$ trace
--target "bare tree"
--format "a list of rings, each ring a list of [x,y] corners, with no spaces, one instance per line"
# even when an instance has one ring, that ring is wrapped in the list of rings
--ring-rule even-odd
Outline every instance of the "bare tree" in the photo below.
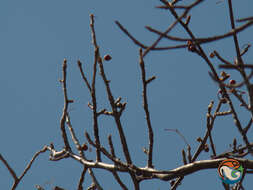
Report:
[[[149,46],[135,38],[119,21],[115,22],[122,32],[132,40],[139,48],[139,64],[141,72],[143,103],[143,108],[145,113],[148,136],[148,148],[142,149],[147,156],[146,167],[137,166],[132,158],[129,149],[126,136],[122,125],[121,117],[126,107],[126,102],[122,102],[122,98],[114,96],[111,89],[110,82],[104,68],[104,62],[108,61],[112,58],[109,54],[101,58],[100,49],[97,39],[94,22],[94,15],[90,14],[90,26],[92,37],[92,41],[94,48],[94,58],[92,80],[88,80],[81,61],[77,62],[81,77],[90,94],[91,100],[87,107],[92,110],[93,116],[93,134],[85,133],[88,144],[82,144],[78,139],[71,121],[69,105],[75,101],[68,97],[67,78],[67,60],[64,59],[62,67],[62,77],[61,81],[64,97],[64,106],[60,122],[60,129],[64,146],[63,150],[56,150],[53,143],[45,146],[39,151],[34,156],[20,176],[18,176],[4,157],[0,153],[0,159],[11,175],[14,181],[12,188],[14,190],[18,185],[28,171],[35,160],[42,153],[50,151],[50,160],[54,161],[58,161],[62,159],[73,159],[79,162],[83,168],[77,189],[82,190],[84,181],[85,175],[90,175],[92,183],[88,189],[103,189],[93,171],[98,168],[108,171],[113,175],[115,180],[123,190],[127,190],[129,188],[120,177],[117,173],[126,173],[130,175],[135,190],[140,190],[140,183],[146,180],[158,179],[165,182],[170,181],[171,189],[174,190],[183,182],[184,177],[200,170],[207,170],[211,168],[217,168],[222,161],[228,158],[236,158],[244,166],[244,173],[252,173],[253,165],[253,161],[245,157],[253,154],[253,144],[248,137],[248,132],[252,124],[253,112],[253,84],[249,81],[253,75],[253,65],[244,63],[243,57],[248,51],[251,46],[250,42],[241,49],[237,37],[239,33],[247,29],[253,24],[253,17],[243,18],[235,20],[232,4],[232,0],[227,0],[230,18],[231,30],[227,33],[199,38],[194,34],[189,26],[191,19],[190,13],[193,8],[204,2],[203,0],[196,0],[190,4],[186,1],[180,0],[173,0],[171,3],[166,0],[160,0],[161,4],[157,8],[169,11],[175,19],[165,31],[160,31],[148,26],[145,28],[159,37]],[[219,88],[217,95],[218,104],[215,106],[214,101],[210,102],[207,108],[206,119],[206,131],[203,137],[196,137],[199,144],[197,149],[193,150],[191,146],[180,131],[176,129],[164,129],[169,132],[173,131],[180,135],[187,146],[187,150],[182,150],[182,158],[183,162],[182,166],[169,170],[160,170],[155,168],[153,163],[154,135],[155,131],[152,126],[151,115],[149,109],[149,98],[147,95],[147,86],[157,78],[154,76],[148,77],[146,73],[145,57],[152,51],[161,51],[179,49],[180,47],[184,51],[189,51],[202,58],[209,68],[210,79],[214,81]],[[215,147],[217,146],[213,139],[215,127],[214,125],[215,121],[219,117],[228,117],[232,118],[245,145],[238,145],[236,138],[232,143],[232,150],[218,155]],[[119,137],[124,158],[117,157],[114,145],[113,136],[108,133],[108,138],[109,150],[101,143],[98,118],[102,115],[113,118]],[[232,37],[236,54],[233,62],[224,58],[219,52],[215,50],[208,55],[202,47],[203,44],[210,43],[227,38]],[[98,77],[102,77],[110,107],[98,111],[96,91],[96,81]],[[232,97],[241,104],[238,110],[243,109],[247,111],[250,115],[248,123],[245,127],[241,122]],[[169,35],[176,25],[180,25],[185,30],[189,37],[185,38]],[[237,71],[242,76],[242,81],[238,82],[230,78],[229,70]],[[232,187],[223,182],[224,189],[244,189],[243,183],[244,176],[241,181]],[[170,41],[175,41],[179,45],[167,46],[157,46],[162,39],[166,39]],[[218,70],[212,62],[213,58],[218,60],[222,63],[218,67],[229,71],[223,71],[218,75]],[[96,154],[96,158],[91,158],[86,152],[90,146],[94,147]],[[205,160],[197,160],[202,152],[210,152],[211,156]],[[229,109],[226,111],[220,111],[225,105]],[[75,147],[71,147],[70,141],[74,141]],[[239,27],[235,28],[235,22],[241,24]],[[36,189],[43,189],[43,187],[37,185]],[[71,136],[71,139],[68,138],[67,129]],[[107,158],[111,163],[106,162],[103,158]],[[74,153],[74,149],[78,151],[78,154]],[[55,189],[63,189],[56,186]],[[245,87],[245,91],[240,89]]]

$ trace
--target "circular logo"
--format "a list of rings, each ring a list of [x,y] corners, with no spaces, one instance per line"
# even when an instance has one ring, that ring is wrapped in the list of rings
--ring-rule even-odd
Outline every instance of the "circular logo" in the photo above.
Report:
[[[227,184],[233,184],[239,182],[243,175],[243,170],[244,170],[242,166],[239,161],[238,161],[234,159],[227,159],[223,161],[222,161],[219,166],[218,169],[219,176],[222,181]]]

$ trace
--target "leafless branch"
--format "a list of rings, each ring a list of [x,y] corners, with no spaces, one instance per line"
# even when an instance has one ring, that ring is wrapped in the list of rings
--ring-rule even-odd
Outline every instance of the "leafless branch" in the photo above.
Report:
[[[215,117],[211,116],[211,112],[213,107],[214,102],[212,100],[208,107],[207,120],[207,128],[210,142],[212,151],[214,156],[216,156],[216,152],[215,147],[212,136],[211,131],[212,128],[211,124],[211,120]]]
[[[66,121],[66,122],[68,126],[72,139],[75,144],[77,149],[79,152],[81,156],[85,158],[85,156],[81,146],[78,139],[77,138],[73,127],[72,126],[69,114],[67,112]]]
[[[60,123],[60,128],[62,133],[62,137],[65,145],[66,150],[71,150],[71,148],[69,144],[65,128],[65,124],[67,113],[68,107],[70,102],[72,102],[68,99],[67,92],[67,87],[66,83],[67,77],[67,61],[68,60],[64,59],[62,68],[63,78],[63,79],[59,81],[62,83],[62,86],[64,94],[64,106],[62,115]]]
[[[196,41],[194,42],[200,44],[213,42],[218,40],[222,40],[228,37],[230,37],[234,35],[234,34],[238,34],[238,33],[243,31],[250,26],[252,26],[253,22],[253,21],[250,21],[245,24],[237,28],[231,30],[231,31],[221,35],[219,35],[208,37],[197,38],[195,39]],[[191,38],[182,38],[168,35],[161,32],[149,26],[146,26],[146,29],[163,37],[173,41],[186,42],[192,40]],[[188,24],[186,23],[185,23],[186,25]]]
[[[82,77],[86,85],[90,92],[91,92],[91,88],[89,83],[83,71],[82,64],[80,60],[78,60],[77,63]]]
[[[110,147],[111,154],[113,157],[117,157],[116,156],[113,144],[111,135],[109,135],[108,138],[109,145]]]
[[[92,35],[92,39],[95,50],[94,51],[94,56],[93,73],[91,89],[91,93],[93,106],[93,126],[95,141],[95,142],[98,146],[100,143],[99,135],[98,122],[97,106],[96,97],[95,83],[96,79],[97,65],[98,59],[101,59],[99,55],[99,48],[96,41],[96,38],[94,26],[94,16],[92,13],[90,16],[90,26]],[[101,161],[101,155],[99,150],[97,149],[96,148],[97,161]]]
[[[27,172],[28,172],[36,158],[42,153],[44,153],[47,149],[46,145],[45,147],[36,153],[35,154],[32,158],[31,160],[26,167],[23,172],[18,178],[15,173],[11,173],[11,171],[14,172],[13,170],[9,170],[9,167],[8,169],[12,175],[15,174],[13,177],[14,178],[14,182],[12,186],[11,190],[15,190],[16,189],[18,185],[21,181]],[[2,157],[0,154],[0,158],[2,161],[1,157]],[[7,165],[6,166],[7,168]]]
[[[189,146],[190,146],[186,139],[182,134],[183,133],[179,133],[181,132],[177,129],[163,129],[166,131],[173,131],[177,133],[183,140],[186,145]]]
[[[67,60],[64,59],[62,67],[62,77],[61,81],[64,98],[64,105],[60,122],[60,130],[64,145],[62,149],[56,150],[53,143],[37,152],[33,157],[19,177],[0,153],[0,159],[8,170],[14,180],[12,190],[16,189],[17,186],[30,169],[33,163],[40,154],[48,150],[50,153],[50,161],[58,161],[67,158],[69,158],[79,162],[83,168],[78,185],[78,190],[83,190],[83,185],[86,172],[88,171],[92,180],[92,184],[88,189],[99,190],[103,189],[94,173],[94,169],[105,170],[112,174],[115,180],[123,190],[128,189],[119,175],[119,173],[125,173],[130,175],[135,190],[140,190],[140,183],[145,180],[158,179],[164,181],[170,181],[171,186],[171,190],[175,190],[181,183],[185,176],[190,175],[198,171],[216,168],[225,158],[236,158],[245,168],[246,172],[252,173],[253,165],[253,160],[244,158],[249,154],[253,155],[253,143],[249,141],[248,132],[253,122],[253,84],[249,81],[253,75],[253,65],[244,63],[243,57],[248,51],[252,44],[247,43],[240,48],[238,38],[238,34],[253,25],[253,17],[249,17],[236,20],[238,22],[243,22],[241,26],[235,27],[234,11],[232,5],[232,0],[227,0],[230,19],[231,30],[223,34],[205,37],[197,37],[190,27],[191,16],[190,11],[204,1],[202,0],[195,0],[188,5],[187,2],[177,3],[181,0],[173,0],[169,3],[168,0],[159,0],[163,4],[157,7],[170,13],[174,18],[165,31],[160,31],[146,25],[146,29],[158,35],[154,42],[149,45],[144,44],[134,37],[119,21],[114,21],[120,30],[138,46],[140,47],[139,54],[139,65],[141,70],[143,105],[147,126],[149,145],[144,151],[147,155],[147,167],[141,167],[136,165],[130,154],[126,137],[123,128],[121,117],[126,107],[126,102],[123,102],[121,97],[114,97],[103,62],[111,59],[109,54],[102,59],[100,53],[100,48],[98,45],[94,23],[94,15],[90,14],[90,26],[92,38],[92,44],[94,47],[94,58],[91,82],[86,77],[87,72],[83,68],[81,61],[77,61],[80,73],[85,86],[87,86],[91,99],[88,103],[88,109],[92,110],[93,120],[93,138],[85,131],[85,135],[90,147],[94,147],[96,151],[96,159],[87,160],[84,151],[88,150],[87,142],[81,145],[77,137],[73,128],[68,110],[69,104],[75,102],[68,97],[67,80]],[[211,77],[216,83],[218,87],[218,103],[214,109],[215,101],[211,101],[207,108],[205,132],[202,137],[197,137],[198,147],[194,150],[183,135],[176,129],[164,129],[167,131],[175,131],[183,140],[187,146],[187,149],[182,150],[182,156],[183,164],[176,168],[169,170],[156,169],[153,164],[154,131],[152,126],[147,93],[148,84],[155,80],[156,76],[146,77],[146,66],[144,60],[145,56],[152,51],[170,50],[184,48],[195,55],[201,57],[210,69],[209,73]],[[218,153],[217,144],[214,140],[215,130],[215,124],[217,117],[231,117],[242,139],[244,144],[238,144],[238,137],[234,138],[229,150],[222,153]],[[98,117],[102,115],[111,116],[114,120],[116,129],[118,133],[124,158],[117,157],[111,134],[108,137],[109,148],[105,148],[100,142]],[[215,50],[208,56],[202,47],[204,43],[210,43],[218,40],[222,40],[232,36],[234,44],[235,57],[234,61],[226,60],[223,56]],[[110,106],[109,110],[105,108],[99,109],[96,92],[97,69],[105,87],[105,92]],[[215,57],[221,64],[217,67],[227,69],[233,69],[241,75],[242,80],[238,82],[232,79],[227,83],[230,74],[223,71],[218,76],[218,69],[210,60]],[[247,119],[248,123],[244,126],[241,118],[239,112],[236,108],[233,97],[233,95],[240,104],[240,108],[250,112],[251,116]],[[168,34],[175,28],[176,25],[180,25],[188,36],[182,38]],[[182,43],[182,44],[170,46],[158,46],[162,39],[167,39]],[[66,131],[65,124],[67,124],[72,140],[78,152],[72,151]],[[207,160],[197,160],[202,152],[209,152],[209,146],[211,150],[211,159]],[[242,181],[232,189],[244,189]],[[102,156],[108,160],[109,158],[109,163],[102,161]],[[223,183],[224,190],[231,188]],[[56,185],[54,189],[62,189]],[[246,95],[250,99],[245,101]],[[42,188],[40,185],[35,188]],[[251,69],[249,74],[247,69]],[[241,90],[240,87],[246,87]],[[224,106],[225,111],[221,109]]]
[[[137,40],[136,39],[136,38],[131,35],[127,30],[128,29],[126,29],[121,25],[119,21],[115,21],[115,22],[120,29],[131,39],[134,43],[143,48],[147,48],[147,46],[146,46]]]
[[[222,62],[227,65],[232,65],[230,62],[221,57],[219,53],[216,51],[214,51],[213,54]]]
[[[112,173],[115,179],[121,187],[123,190],[128,190],[128,188],[126,186],[121,180],[118,175],[114,170]]]
[[[0,159],[6,167],[12,176],[15,182],[16,180],[17,182],[18,178],[15,172],[12,168],[0,153]]]
[[[112,171],[112,173],[115,179],[116,180],[123,190],[128,190],[126,186],[122,181],[116,171]],[[110,147],[111,155],[116,158],[115,152],[113,144],[111,135],[109,135],[108,138],[109,145]],[[116,162],[115,164],[117,164]]]
[[[253,20],[253,17],[248,17],[246,18],[238,19],[235,21],[240,22],[249,21]]]
[[[91,168],[89,168],[88,171],[91,177],[93,182],[95,185],[96,189],[100,190],[104,190],[103,189],[97,180]]]
[[[123,151],[125,155],[127,161],[130,165],[132,163],[129,152],[128,147],[126,140],[126,139],[122,126],[117,108],[115,104],[115,101],[110,88],[109,82],[106,77],[103,65],[102,60],[103,59],[99,58],[98,61],[100,69],[100,73],[105,84],[108,97],[108,99],[110,103],[113,113],[113,116],[115,120],[120,137],[122,145]],[[99,55],[98,53],[98,57],[101,57]]]
[[[147,125],[148,129],[149,138],[149,142],[148,157],[147,166],[153,168],[152,160],[153,158],[153,151],[154,135],[151,123],[150,115],[148,106],[147,91],[147,86],[150,81],[151,83],[151,80],[148,80],[147,82],[146,77],[145,64],[143,58],[142,49],[140,49],[139,52],[140,61],[139,62],[141,70],[142,75],[143,93],[142,91],[143,99],[143,105],[146,116]],[[154,80],[154,77],[153,78]]]
[[[78,190],[83,190],[83,186],[82,185],[84,181],[84,179],[87,169],[87,167],[84,167],[79,180],[78,186]]]

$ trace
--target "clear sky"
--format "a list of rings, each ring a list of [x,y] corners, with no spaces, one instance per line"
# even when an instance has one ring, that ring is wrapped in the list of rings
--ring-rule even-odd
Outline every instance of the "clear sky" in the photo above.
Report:
[[[118,20],[139,40],[149,45],[158,37],[143,28],[148,25],[160,30],[164,30],[172,23],[173,18],[169,12],[154,7],[162,4],[157,0],[149,1],[142,0],[134,1],[110,0],[106,1],[76,0],[72,1],[66,0],[28,0],[16,1],[0,0],[0,66],[0,99],[1,103],[0,110],[1,119],[0,152],[7,160],[19,176],[36,151],[52,142],[58,150],[63,147],[59,126],[63,103],[63,95],[60,83],[62,62],[65,57],[68,62],[68,83],[69,97],[76,101],[69,107],[73,126],[81,142],[86,142],[84,135],[85,130],[92,134],[92,116],[87,104],[91,99],[87,90],[82,81],[76,62],[79,58],[84,64],[84,69],[87,76],[91,80],[94,47],[91,43],[91,35],[89,25],[89,16],[92,12],[95,16],[95,25],[98,43],[100,47],[101,55],[110,54],[112,58],[111,62],[105,63],[106,74],[111,81],[112,90],[115,97],[121,96],[127,105],[122,121],[132,157],[135,164],[142,167],[146,167],[146,156],[142,151],[142,147],[147,147],[148,143],[146,124],[142,107],[142,92],[141,74],[138,62],[138,47],[129,40],[116,25],[114,21]],[[212,99],[217,106],[217,99],[216,95],[218,88],[208,75],[209,68],[201,58],[185,49],[158,52],[151,52],[145,59],[148,77],[154,75],[158,78],[149,85],[148,90],[151,119],[155,133],[154,156],[154,164],[157,169],[170,170],[182,165],[181,150],[186,149],[186,145],[178,135],[172,132],[164,132],[165,128],[177,129],[186,137],[194,153],[198,145],[196,138],[204,135],[206,128],[206,115],[207,107]],[[49,189],[57,185],[69,190],[76,189],[82,168],[78,162],[69,159],[58,162],[50,162],[48,152],[40,156],[34,164],[17,189],[34,189],[35,183]],[[195,34],[200,37],[205,37],[230,31],[228,8],[226,1],[213,0],[204,2],[192,11],[192,18],[190,26]],[[217,152],[221,153],[229,149],[234,137],[238,137],[238,142],[242,143],[231,117],[217,119],[214,131],[214,139],[216,143]],[[188,189],[197,188],[222,189],[216,170],[212,169],[199,172],[185,178],[179,189]],[[111,119],[104,116],[98,119],[103,146],[108,147],[107,137],[111,132],[115,145],[117,154],[123,158],[115,126]],[[232,38],[203,46],[207,53],[216,50],[226,58],[233,61],[235,54]],[[234,1],[235,17],[240,18],[252,16],[253,1],[249,0]],[[119,189],[111,174],[105,171],[94,170],[99,182],[106,189]],[[97,82],[98,109],[109,108],[103,83],[99,75]],[[0,162],[0,189],[10,189],[13,181],[5,167]],[[141,188],[148,190],[168,189],[170,183],[154,180],[141,183]],[[245,43],[253,43],[252,26],[248,31],[240,33],[239,38],[241,48]],[[179,25],[170,34],[183,37],[188,37]],[[242,123],[246,125],[250,116],[238,109]],[[253,186],[250,176],[246,176],[245,183],[246,190]],[[252,63],[252,50],[245,57],[246,62]],[[202,153],[199,159],[210,159],[210,153]],[[91,182],[90,178],[86,176],[84,188],[88,188]],[[130,178],[126,175],[122,175],[127,186],[130,182]],[[173,43],[164,39],[160,45],[169,45]],[[230,73],[234,79],[239,80],[237,73]],[[94,156],[94,149],[86,156]],[[219,61],[215,60],[213,64],[218,65]]]

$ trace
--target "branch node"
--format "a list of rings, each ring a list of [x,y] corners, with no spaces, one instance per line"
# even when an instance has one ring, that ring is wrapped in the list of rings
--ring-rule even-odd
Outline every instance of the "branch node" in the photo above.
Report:
[[[153,76],[144,82],[148,83],[147,84],[151,82],[156,79],[156,76]]]

